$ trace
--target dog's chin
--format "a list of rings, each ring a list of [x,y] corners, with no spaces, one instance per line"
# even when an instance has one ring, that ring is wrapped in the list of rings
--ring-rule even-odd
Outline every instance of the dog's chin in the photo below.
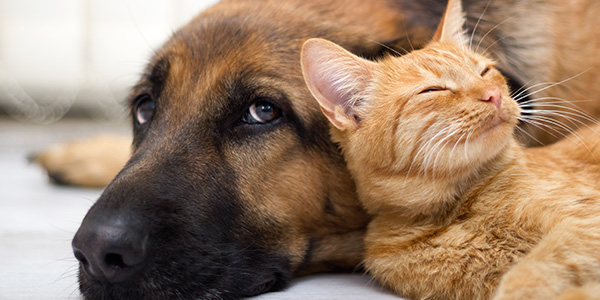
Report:
[[[141,299],[190,299],[201,300],[224,299],[236,299],[254,296],[269,292],[278,291],[286,287],[291,277],[289,269],[285,265],[276,266],[271,263],[260,270],[234,266],[208,266],[194,270],[184,270],[177,268],[169,270],[165,269],[145,270],[138,276],[126,282],[111,283],[95,281],[87,275],[81,266],[78,274],[80,290],[84,299],[88,300],[105,299],[122,300]],[[277,257],[272,257],[274,261],[281,260]],[[232,274],[222,274],[230,271]]]

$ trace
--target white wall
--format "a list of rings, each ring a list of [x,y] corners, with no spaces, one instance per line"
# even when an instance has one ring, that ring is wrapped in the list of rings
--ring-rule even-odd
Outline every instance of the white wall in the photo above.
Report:
[[[218,0],[0,0],[0,109],[21,120],[33,122],[52,122],[60,118],[70,109],[82,111],[95,118],[121,118],[124,113],[123,99],[129,87],[134,84],[153,51],[157,48],[178,28],[203,9]]]

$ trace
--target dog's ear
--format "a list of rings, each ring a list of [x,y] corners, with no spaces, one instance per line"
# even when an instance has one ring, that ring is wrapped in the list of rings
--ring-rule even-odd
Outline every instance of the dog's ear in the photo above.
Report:
[[[331,42],[321,39],[310,39],[303,44],[301,61],[304,78],[309,89],[320,105],[322,111],[334,126],[341,130],[357,129],[360,118],[357,114],[356,109],[365,99],[365,91],[373,79],[373,72],[375,63],[359,57]]]
[[[465,23],[465,17],[461,2],[461,0],[449,0],[446,10],[434,35],[431,42],[437,42],[435,41],[454,43],[461,45],[467,45],[468,38],[464,29]]]

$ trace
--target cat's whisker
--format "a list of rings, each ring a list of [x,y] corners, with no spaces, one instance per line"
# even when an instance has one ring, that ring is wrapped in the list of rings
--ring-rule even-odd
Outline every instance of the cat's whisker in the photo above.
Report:
[[[592,99],[584,100],[566,100],[561,98],[553,97],[542,97],[540,98],[536,98],[522,102],[518,103],[520,107],[533,107],[538,102],[543,104],[546,103],[554,104],[561,103],[566,103],[568,104],[575,103],[590,102],[597,101]],[[555,101],[545,101],[547,100],[557,100]],[[528,105],[530,106],[525,106]]]
[[[519,107],[524,108],[529,108],[527,111],[535,115],[537,113],[542,113],[546,115],[552,114],[556,112],[564,112],[568,114],[577,116],[582,119],[595,123],[598,121],[597,119],[580,108],[576,106],[574,106],[578,108],[571,107],[563,104],[566,102],[554,101],[541,101],[537,103],[530,103],[523,105],[519,105]]]
[[[478,52],[478,50],[481,45],[481,44],[486,37],[494,30],[508,21],[514,18],[515,17],[510,17],[508,18],[507,18],[503,21],[497,24],[490,29],[480,40],[475,50],[475,52]],[[485,49],[483,53],[485,53],[491,46],[491,45]],[[498,39],[494,44],[504,38],[503,36],[502,38]]]
[[[543,146],[544,144],[528,132],[520,127],[518,126],[514,127],[520,132],[524,134],[533,140],[538,143],[539,146]]]
[[[556,135],[556,133],[560,133],[560,134],[563,138],[565,135],[555,128],[547,124],[545,124],[539,121],[528,119],[518,119],[521,121],[527,124],[529,124],[547,133],[556,139],[559,139],[559,136]]]
[[[598,123],[598,121],[592,117],[581,112],[577,110],[573,109],[574,112],[570,111],[557,110],[543,109],[534,109],[529,111],[535,115],[542,116],[560,116],[572,121],[574,121],[581,125],[588,126],[586,122],[580,121],[582,120],[587,121],[591,123]],[[556,107],[563,108],[565,107],[559,106],[553,106]]]
[[[532,98],[528,100],[524,101],[518,102],[519,106],[522,106],[527,104],[542,103],[562,103],[569,104],[573,102],[581,102],[594,101],[592,100],[567,100],[562,98],[556,97],[540,97],[536,98]],[[554,100],[552,101],[546,101],[548,100]]]
[[[439,158],[440,158],[440,153],[450,142],[452,137],[453,137],[460,132],[462,128],[458,127],[439,142],[437,143],[437,147],[434,148],[436,148],[437,154],[433,162],[433,164],[431,168],[433,170],[437,170],[436,166]],[[445,140],[444,144],[440,146],[440,143]]]
[[[489,6],[491,2],[491,0],[488,0],[487,4],[486,5],[478,19],[474,27],[469,40],[469,50],[472,50],[472,43],[476,32],[479,25]],[[485,35],[484,36],[485,38]]]
[[[434,157],[436,157],[432,165],[426,169],[435,169],[435,164],[439,156],[435,155],[436,151],[437,152],[439,153],[439,149],[442,149],[444,146],[441,144],[449,140],[453,135],[457,133],[460,128],[457,128],[438,141],[431,147],[425,160],[428,161]],[[449,131],[451,130],[452,123],[449,127],[448,125]],[[426,166],[430,164],[428,163]]]
[[[450,152],[450,156],[452,156],[455,150],[458,145],[463,139],[467,133],[466,131],[465,133],[464,133],[459,137],[455,143],[455,144]]]
[[[559,127],[564,130],[570,134],[562,134],[566,138],[570,140],[575,143],[579,143],[586,148],[586,149],[598,164],[598,161],[593,153],[594,152],[588,147],[586,142],[582,139],[578,133],[563,123],[555,120],[551,118],[547,117],[538,116],[541,120],[549,123]],[[598,132],[591,127],[587,126],[595,133],[600,135]],[[545,124],[539,123],[543,126]]]
[[[543,116],[535,116],[535,118],[529,118],[529,121],[534,120],[540,125],[550,128],[562,136],[567,138],[571,135],[575,135],[575,130],[570,127],[562,122],[556,120],[552,118]],[[558,129],[562,129],[564,131],[562,131]],[[556,126],[554,127],[551,126]]]
[[[422,153],[423,153],[423,159],[421,164],[424,166],[427,164],[428,150],[430,150],[430,145],[435,142],[437,138],[447,133],[450,129],[450,125],[448,125],[437,133],[424,144],[420,147],[417,153],[413,158],[411,164],[407,173],[407,179],[409,175],[414,163],[415,163]],[[424,171],[424,167],[420,169],[417,175],[419,175]],[[421,141],[422,139],[418,140]]]
[[[529,91],[534,88],[545,85],[548,86],[556,83],[554,82],[542,82],[535,84],[526,88],[521,90],[519,93],[510,96],[516,101],[519,102],[519,101],[528,97],[527,95],[523,96],[523,93],[525,93]]]
[[[507,37],[503,36],[492,43],[481,52],[482,55],[487,55],[488,50],[496,44],[506,38]]]
[[[468,148],[468,143],[472,133],[472,131],[471,130],[468,134],[464,143],[464,148],[465,158],[468,162],[469,159]]]
[[[445,128],[439,132],[425,144],[423,145],[413,160],[413,161],[418,158],[420,153],[423,151],[423,158],[421,162],[421,167],[418,174],[416,175],[420,175],[427,176],[427,168],[429,155],[432,148],[431,145],[436,142],[436,138],[441,135],[446,133],[446,132],[450,128],[446,127],[448,128]]]
[[[536,79],[534,76],[533,78],[532,78],[526,82],[520,87],[516,90],[515,91],[511,91],[510,96],[511,98],[516,99],[515,94],[520,94],[520,92],[524,90],[528,85]],[[528,87],[527,89],[529,89]]]
[[[425,150],[428,145],[434,140],[433,138],[428,140],[423,146],[422,143],[425,139],[425,135],[422,135],[417,141],[416,145],[421,145],[419,149],[415,155],[413,156],[407,172],[406,171],[406,176],[404,181],[404,185],[406,185],[408,178],[410,175],[412,169],[417,159],[423,150]],[[444,128],[442,131],[445,130]]]
[[[548,107],[561,108],[564,110],[573,112],[577,114],[582,118],[592,123],[596,123],[599,121],[589,114],[585,112],[582,108],[575,104],[577,102],[590,101],[594,101],[592,100],[568,101],[561,98],[551,97],[545,97],[543,98],[539,98],[527,101],[518,105],[522,108],[532,107],[537,108],[544,111],[543,107]],[[577,108],[570,107],[566,105],[559,105],[563,103],[570,104]],[[539,101],[544,99],[557,100],[559,101]]]
[[[569,133],[573,133],[575,130],[564,123],[559,121],[554,118],[543,115],[531,115],[519,119],[524,120],[542,122],[546,122],[556,126],[561,129],[568,132]],[[559,133],[561,131],[555,128]]]
[[[405,55],[411,52],[408,51],[408,50],[402,47],[398,47],[406,53],[403,54],[401,53],[396,50],[397,49],[392,48],[389,46],[377,41],[371,39],[367,39],[367,41],[374,43],[383,47],[394,53],[399,56]]]
[[[576,137],[584,146],[592,156],[594,156],[591,150],[587,146],[585,142],[580,138],[576,131],[572,129],[565,124],[557,121],[551,118],[543,116],[537,116],[538,122],[547,122],[556,125],[570,133],[570,134],[564,136],[572,140],[572,136]],[[575,118],[568,116],[563,115],[557,112],[556,115],[563,117],[576,126],[575,122],[576,122],[588,128],[597,135],[600,136],[600,134],[595,128],[588,125],[588,124],[581,121]]]
[[[563,102],[555,101],[541,101],[537,103],[529,103],[525,105],[518,105],[522,108],[532,107],[535,109],[530,109],[527,111],[533,114],[528,117],[535,117],[535,115],[558,115],[567,118],[568,116],[581,119],[589,122],[593,124],[599,123],[597,119],[584,111],[576,105],[573,105],[578,108],[570,107],[566,105],[562,105]],[[565,100],[560,99],[559,100],[563,101]],[[569,103],[565,101],[564,104],[565,103]],[[549,109],[554,108],[556,109]]]
[[[409,31],[407,30],[406,25],[403,21],[402,23],[401,21],[403,29],[405,33],[405,35],[407,39],[407,41],[409,45],[410,46],[412,51],[416,50],[415,49],[410,40],[410,36],[408,34]]]
[[[540,89],[532,92],[520,98],[515,98],[517,101],[523,98],[526,98],[538,93],[542,92],[553,87],[563,84],[569,81],[578,77],[592,69],[594,67],[591,67],[575,75],[558,82],[554,83],[550,85]]]

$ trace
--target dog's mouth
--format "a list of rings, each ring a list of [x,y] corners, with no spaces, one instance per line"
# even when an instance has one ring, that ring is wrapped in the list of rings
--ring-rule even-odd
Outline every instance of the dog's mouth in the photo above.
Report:
[[[257,276],[258,280],[236,292],[232,290],[236,287],[213,286],[215,287],[206,286],[198,289],[195,284],[185,287],[171,289],[165,284],[155,284],[153,280],[146,280],[134,283],[130,282],[125,282],[113,284],[104,282],[97,282],[92,279],[80,268],[79,281],[80,279],[80,288],[85,299],[197,299],[203,299],[207,300],[216,299],[236,299],[246,297],[251,297],[270,292],[278,291],[284,288],[287,284],[288,279],[284,278],[283,274],[279,272],[267,273]]]
[[[85,299],[231,299],[252,296],[284,288],[291,277],[291,268],[289,259],[266,248],[267,243],[255,238],[243,236],[242,228],[257,232],[261,232],[235,215],[234,206],[224,201],[207,204],[208,200],[204,199],[202,209],[192,210],[187,205],[195,200],[186,193],[164,199],[155,199],[152,206],[134,208],[133,202],[114,208],[120,197],[150,199],[149,194],[135,192],[136,198],[116,184],[109,186],[103,195],[88,212],[73,240],[74,253],[79,262],[79,279],[80,289]],[[222,195],[223,199],[233,199],[233,196]],[[224,211],[228,211],[228,218],[220,215]],[[201,193],[191,193],[196,196]]]
[[[268,266],[230,265],[222,265],[218,262],[173,262],[169,263],[162,262],[152,262],[137,273],[132,275],[128,279],[115,282],[100,280],[86,271],[86,264],[80,262],[79,279],[80,289],[85,299],[225,299],[236,299],[244,297],[250,297],[269,292],[281,290],[286,286],[290,278],[290,271],[282,264],[276,267],[271,261]],[[273,256],[260,259],[261,261],[270,260],[274,261],[281,259]],[[241,261],[246,259],[237,259]],[[128,272],[131,270],[122,270]]]
[[[273,271],[273,272],[264,274],[258,277],[254,283],[242,291],[242,296],[247,297],[256,296],[265,293],[280,290],[287,285],[287,280],[284,275],[280,272]]]

